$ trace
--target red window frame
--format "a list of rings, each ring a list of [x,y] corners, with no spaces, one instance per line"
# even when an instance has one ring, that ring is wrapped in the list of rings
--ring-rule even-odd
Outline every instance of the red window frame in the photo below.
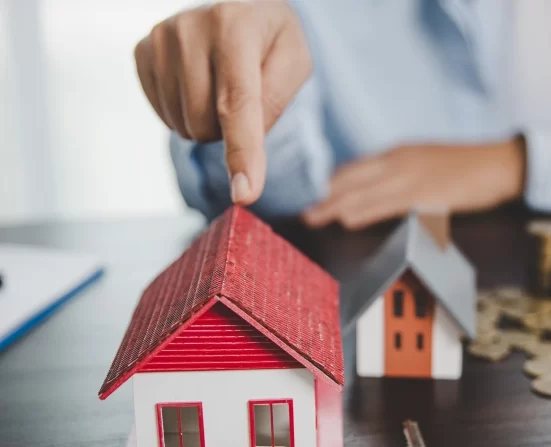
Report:
[[[280,399],[278,400],[253,400],[249,401],[250,438],[251,442],[251,447],[256,447],[256,435],[255,418],[254,409],[255,405],[269,405],[270,407],[271,430],[272,438],[271,445],[275,446],[274,432],[273,409],[273,404],[287,404],[289,409],[289,419],[290,441],[290,447],[295,447],[294,434],[294,416],[293,399]]]
[[[200,443],[201,447],[205,447],[203,412],[202,402],[180,402],[174,403],[157,403],[156,406],[158,430],[159,446],[161,447],[165,447],[162,414],[162,408],[178,408],[177,418],[180,436],[179,442],[181,447],[185,447],[183,441],[181,419],[179,409],[185,407],[197,407],[198,411]]]

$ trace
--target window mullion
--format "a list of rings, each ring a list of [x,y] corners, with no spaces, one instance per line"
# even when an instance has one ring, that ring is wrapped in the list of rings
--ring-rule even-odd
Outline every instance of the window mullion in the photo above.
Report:
[[[270,403],[269,408],[270,406],[270,413],[271,433],[271,443],[272,447],[275,447],[275,431],[274,426],[273,407],[273,403]]]
[[[178,407],[177,410],[178,427],[179,435],[179,445],[180,447],[184,447],[183,434],[182,422],[181,417],[181,408]]]

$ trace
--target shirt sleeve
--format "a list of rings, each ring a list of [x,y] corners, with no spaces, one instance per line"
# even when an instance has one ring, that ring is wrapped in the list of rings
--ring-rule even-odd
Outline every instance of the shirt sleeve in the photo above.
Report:
[[[526,143],[527,157],[526,175],[525,196],[526,203],[533,209],[541,211],[551,211],[551,129],[542,127],[541,129],[536,128],[526,130],[524,133]]]
[[[334,159],[330,146],[323,132],[323,107],[317,79],[313,75],[305,84],[265,138],[265,148],[267,155],[267,172],[265,188],[259,200],[250,207],[259,216],[270,219],[298,214],[312,204],[322,199],[326,195],[330,176],[333,169]],[[173,132],[170,142],[171,154],[181,192],[187,204],[203,213],[209,220],[223,212],[231,203],[229,182],[224,157],[223,141],[206,144],[197,144],[183,139]]]
[[[515,6],[510,35],[515,38],[511,47],[512,63],[510,70],[512,82],[508,90],[512,100],[513,110],[517,127],[526,140],[526,175],[524,196],[526,204],[537,211],[551,211],[551,59],[546,57],[551,41],[551,12],[546,2],[517,2]]]

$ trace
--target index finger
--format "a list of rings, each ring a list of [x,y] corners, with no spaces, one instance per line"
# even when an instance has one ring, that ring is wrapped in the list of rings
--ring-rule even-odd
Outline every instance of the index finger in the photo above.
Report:
[[[231,181],[232,202],[247,206],[257,200],[264,186],[266,171],[266,156],[264,150],[264,129],[262,104],[261,49],[258,41],[240,30],[235,30],[231,37],[219,42],[214,55],[214,68],[217,112],[225,145],[225,157]]]

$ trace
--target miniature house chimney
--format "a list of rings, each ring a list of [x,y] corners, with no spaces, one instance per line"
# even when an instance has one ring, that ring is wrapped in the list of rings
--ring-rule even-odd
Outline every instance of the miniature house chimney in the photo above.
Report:
[[[437,244],[439,245],[442,250],[446,249],[450,241],[451,237],[450,213],[448,209],[443,207],[433,207],[421,206],[416,209],[416,213],[420,222],[421,222]]]

